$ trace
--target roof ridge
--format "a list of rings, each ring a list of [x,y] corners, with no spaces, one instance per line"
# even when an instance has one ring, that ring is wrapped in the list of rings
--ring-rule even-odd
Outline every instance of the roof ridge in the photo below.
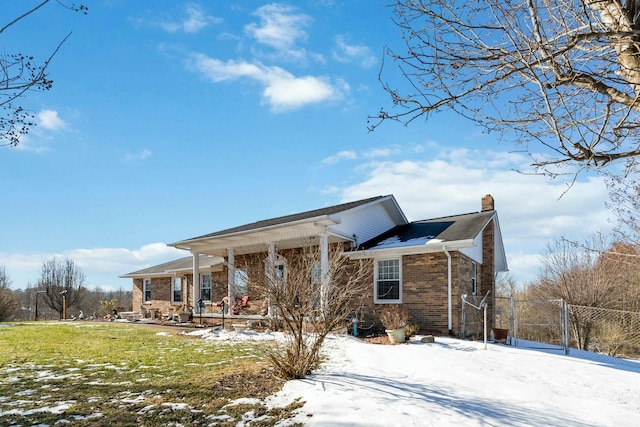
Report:
[[[413,221],[410,222],[412,223],[416,223],[420,222],[433,221],[443,219],[458,217],[471,215],[475,215],[488,213],[492,213],[497,212],[494,210],[485,210],[483,211],[471,212],[459,214],[449,215],[440,217],[430,218]]]
[[[393,195],[386,195],[384,196],[377,196],[330,206],[277,217],[257,221],[233,227],[202,235],[183,240],[188,241],[197,240],[203,238],[256,229],[267,226],[284,224],[293,220],[298,220],[307,219],[322,215],[329,215],[348,210]]]

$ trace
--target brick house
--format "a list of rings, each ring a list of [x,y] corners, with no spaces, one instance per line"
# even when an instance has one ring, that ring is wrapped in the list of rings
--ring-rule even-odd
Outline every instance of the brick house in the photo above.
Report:
[[[411,322],[417,325],[422,333],[455,334],[460,332],[461,300],[462,294],[482,296],[490,291],[488,319],[492,320],[495,275],[508,269],[497,215],[492,195],[483,196],[480,212],[409,222],[391,194],[357,201],[252,223],[180,241],[168,245],[191,252],[190,256],[121,276],[133,279],[133,307],[140,307],[143,314],[162,314],[183,311],[212,316],[221,311],[218,303],[227,296],[230,309],[226,315],[261,316],[268,312],[267,302],[251,292],[246,279],[246,271],[236,267],[237,261],[251,254],[264,253],[269,263],[282,270],[286,269],[286,257],[306,242],[315,241],[325,255],[331,245],[344,245],[344,256],[354,259],[373,259],[374,271],[370,294],[357,316],[364,323],[375,324],[381,307],[386,304],[401,304],[408,311]],[[323,255],[319,267],[320,271],[327,271],[327,257]],[[199,278],[193,287],[193,277]]]

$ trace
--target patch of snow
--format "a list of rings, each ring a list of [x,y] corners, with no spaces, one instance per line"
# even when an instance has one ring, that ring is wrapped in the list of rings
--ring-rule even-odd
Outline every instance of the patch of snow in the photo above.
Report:
[[[27,410],[14,409],[4,412],[0,411],[0,417],[8,415],[16,415],[24,417],[32,415],[38,413],[43,413],[62,414],[72,406],[76,401],[69,401],[67,402],[57,402],[57,406],[50,406],[38,408]]]
[[[400,237],[396,235],[381,241],[375,245],[375,249],[389,248],[393,248],[409,246],[415,246],[431,244],[438,243],[442,243],[443,239],[434,239],[434,236],[426,236],[409,239],[404,241],[400,239]]]
[[[404,345],[373,345],[348,337],[338,337],[328,341],[326,349],[329,358],[320,371],[306,379],[287,382],[282,391],[270,397],[267,403],[272,407],[284,407],[298,398],[306,402],[295,417],[279,424],[285,426],[298,422],[308,426],[368,425],[375,426],[461,425],[468,426],[629,426],[636,425],[640,408],[640,364],[624,364],[612,357],[607,363],[566,356],[556,351],[527,350],[495,344],[484,350],[482,343],[439,337],[431,344],[423,344],[416,340]]]
[[[190,409],[189,405],[185,403],[177,403],[165,402],[160,405],[167,408],[174,411],[182,410],[186,410]]]
[[[261,333],[253,330],[233,331],[216,328],[217,329],[207,328],[183,333],[183,335],[191,337],[196,337],[211,341],[240,342],[263,341],[272,341],[282,339],[282,333]]]

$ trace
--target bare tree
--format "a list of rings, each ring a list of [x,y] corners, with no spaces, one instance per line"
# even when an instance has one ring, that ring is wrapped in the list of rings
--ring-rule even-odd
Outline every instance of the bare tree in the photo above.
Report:
[[[640,179],[635,175],[626,176],[610,175],[607,180],[607,184],[609,191],[609,201],[606,205],[616,217],[617,223],[614,230],[621,241],[632,242],[636,245],[640,245]]]
[[[282,322],[287,340],[283,347],[274,347],[268,356],[278,375],[285,379],[303,378],[318,365],[321,347],[327,335],[339,328],[344,329],[347,325],[349,315],[355,315],[364,300],[371,291],[371,283],[372,263],[368,260],[351,261],[342,254],[343,248],[334,245],[329,251],[326,271],[322,271],[320,250],[318,246],[307,245],[302,248],[281,253],[287,261],[283,269],[277,268],[269,262],[267,254],[262,254],[252,257],[246,257],[239,264],[247,273],[248,285],[267,298],[274,317]]]
[[[624,289],[621,277],[623,270],[620,263],[620,258],[607,254],[612,242],[603,233],[593,233],[584,238],[584,242],[580,244],[561,239],[548,243],[546,251],[542,258],[543,266],[538,283],[531,288],[532,294],[537,297],[547,299],[564,299],[567,303],[578,306],[605,308],[618,308],[620,294]],[[572,311],[571,318],[571,323],[577,338],[579,348],[588,349],[592,334],[593,322]]]
[[[52,88],[53,82],[47,75],[48,66],[63,44],[71,34],[70,32],[55,48],[47,59],[40,63],[36,63],[34,57],[19,51],[15,53],[4,53],[0,55],[0,107],[2,111],[0,115],[0,146],[14,146],[18,144],[22,136],[27,134],[32,126],[36,126],[34,114],[15,103],[30,90],[48,90]],[[27,17],[36,12],[52,0],[44,0],[29,10],[9,22],[0,28],[0,35]],[[86,14],[88,10],[87,6],[64,5],[61,1],[57,0],[57,4],[68,9]]]
[[[54,258],[43,263],[40,277],[36,287],[46,291],[43,299],[46,305],[60,314],[60,318],[63,318],[65,308],[69,309],[73,307],[79,308],[79,306],[87,292],[85,285],[85,275],[72,260],[66,259],[63,261]]]
[[[18,307],[18,300],[10,287],[12,282],[6,271],[4,266],[0,266],[0,322],[12,319],[16,312]]]
[[[420,117],[427,119],[432,113],[449,109],[499,135],[523,145],[538,173],[557,175],[562,167],[570,168],[566,172],[576,173],[586,168],[597,169],[622,159],[626,160],[628,168],[634,169],[640,150],[640,23],[635,0],[604,0],[397,0],[394,7],[397,25],[403,33],[404,51],[387,48],[385,56],[397,63],[406,83],[397,87],[387,82],[382,68],[379,79],[397,108],[392,111],[385,109],[370,118],[370,130],[387,120],[397,120],[407,124]]]

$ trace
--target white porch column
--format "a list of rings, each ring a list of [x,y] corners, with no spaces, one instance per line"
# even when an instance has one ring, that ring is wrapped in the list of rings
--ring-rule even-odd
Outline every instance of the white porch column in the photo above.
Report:
[[[192,295],[192,299],[191,304],[193,308],[193,312],[195,316],[196,310],[196,303],[199,298],[199,286],[200,282],[199,275],[199,259],[200,253],[193,253],[193,266]]]
[[[271,284],[275,283],[274,282],[274,278],[275,270],[274,271],[276,257],[275,250],[275,244],[270,242],[268,249],[268,265],[266,266],[267,270],[266,273]],[[273,308],[270,300],[268,303],[268,316],[271,317],[273,316]]]
[[[329,285],[329,267],[328,244],[328,240],[329,236],[325,233],[320,236],[320,267],[321,275],[320,279],[321,303],[321,307],[324,315],[326,314],[328,301]]]
[[[228,314],[232,315],[232,308],[235,302],[235,264],[234,253],[233,249],[227,249],[227,253],[228,283],[228,299],[229,305],[228,310]]]

